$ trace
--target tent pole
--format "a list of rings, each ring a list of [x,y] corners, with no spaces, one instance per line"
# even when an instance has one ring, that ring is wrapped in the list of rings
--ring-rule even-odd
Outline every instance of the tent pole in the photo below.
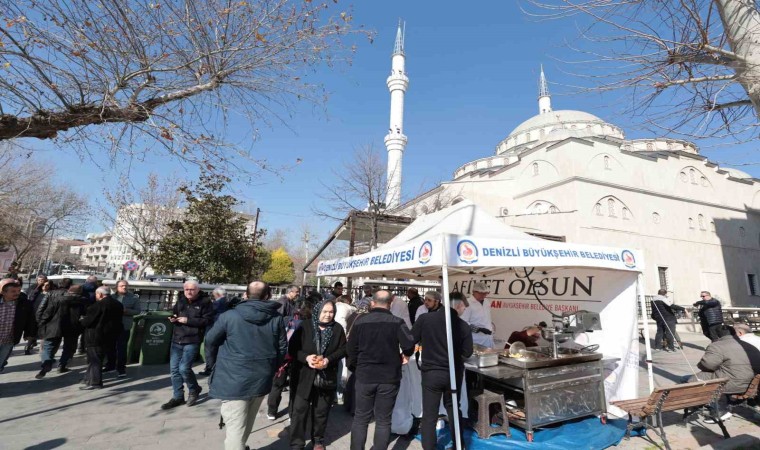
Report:
[[[317,286],[316,284],[317,289],[317,293],[320,293],[320,280],[321,280],[319,276],[317,276]]]
[[[445,320],[447,336],[447,343],[450,383],[452,399],[452,405],[453,417],[449,417],[449,422],[453,423],[452,440],[455,444],[455,449],[462,449],[461,435],[460,431],[461,425],[459,421],[459,416],[460,408],[458,400],[458,387],[456,383],[453,342],[452,329],[452,321],[449,294],[448,259],[447,253],[444,249],[442,268],[442,286],[443,292]]]
[[[651,393],[654,389],[654,387],[652,357],[649,332],[649,324],[646,312],[646,305],[645,296],[643,290],[643,275],[639,272],[637,279],[636,288],[640,306],[642,313],[643,331],[645,342],[645,347],[648,377],[648,382]]]

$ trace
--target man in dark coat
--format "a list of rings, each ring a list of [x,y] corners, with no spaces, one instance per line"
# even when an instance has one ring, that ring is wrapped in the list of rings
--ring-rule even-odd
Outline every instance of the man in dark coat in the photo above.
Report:
[[[407,291],[408,305],[409,317],[413,326],[416,319],[416,314],[419,307],[423,305],[423,300],[419,294],[418,290],[415,288],[409,288]]]
[[[98,287],[98,280],[95,275],[91,275],[86,278],[86,282],[82,284],[83,296],[85,300],[85,308],[87,308],[91,305],[96,301],[95,294],[96,290]],[[78,353],[84,355],[85,351],[84,335],[80,338]]]
[[[40,355],[42,363],[40,372],[34,377],[41,380],[52,368],[55,354],[63,342],[63,350],[59,362],[59,368],[62,367],[64,372],[69,360],[76,350],[76,342],[72,340],[69,328],[64,326],[64,320],[70,311],[64,303],[64,299],[72,285],[71,279],[65,278],[60,281],[59,289],[48,292],[47,296],[43,301],[36,313],[39,338],[44,339]],[[68,338],[64,339],[65,330]]]
[[[2,279],[0,283],[0,372],[2,372],[15,345],[19,343],[23,334],[28,342],[36,337],[36,325],[31,302],[21,299],[21,284],[12,279]]]
[[[652,311],[651,316],[655,321],[657,328],[653,350],[662,350],[663,337],[667,344],[666,351],[675,351],[676,333],[677,318],[675,312],[679,310],[683,310],[683,308],[673,304],[672,300],[667,297],[667,290],[660,289],[657,296],[653,297],[651,304]]]
[[[710,291],[702,291],[700,295],[701,300],[692,305],[700,308],[698,314],[703,333],[707,337],[714,342],[726,334],[725,328],[723,325],[723,315],[720,301],[711,297]]]
[[[109,288],[102,286],[95,291],[95,303],[89,306],[85,316],[81,319],[81,323],[84,328],[84,338],[87,355],[88,367],[83,381],[84,385],[80,389],[89,390],[102,388],[102,368],[106,351],[114,345],[123,327],[122,320],[124,313],[124,306],[118,301],[109,296]]]
[[[76,349],[78,340],[83,330],[80,322],[80,318],[85,315],[86,309],[85,299],[83,299],[81,286],[71,286],[65,294],[60,298],[61,320],[61,331],[64,349],[58,369],[58,373],[63,373],[68,372],[67,363],[73,355]],[[64,359],[64,354],[69,356]]]
[[[166,410],[185,404],[192,406],[196,403],[201,390],[191,366],[199,355],[200,345],[203,340],[206,328],[211,324],[214,315],[213,306],[207,296],[202,295],[198,282],[192,280],[184,282],[183,293],[173,307],[173,316],[169,319],[174,325],[170,355],[170,369],[173,391],[172,399],[160,407]],[[184,383],[188,388],[187,404],[184,397]]]
[[[43,288],[44,284],[48,281],[47,276],[43,274],[39,274],[36,278],[36,284],[28,289],[26,293],[27,298],[31,305],[33,313],[38,310],[44,297]],[[25,354],[27,355],[31,354],[33,348],[38,345],[36,337],[30,339],[27,339],[27,343],[25,347]],[[36,328],[36,316],[34,319]]]
[[[399,350],[404,353],[404,360],[408,361],[414,350],[413,338],[403,319],[393,316],[389,310],[393,296],[389,291],[381,290],[374,294],[369,313],[361,315],[353,324],[349,335],[347,347],[348,358],[347,366],[355,375],[355,413],[351,431],[351,450],[363,450],[366,443],[368,425],[374,414],[375,420],[375,430],[373,444],[374,450],[386,450],[390,440],[392,413],[400,385],[402,360]]]
[[[442,399],[448,415],[450,426],[453,427],[453,416],[455,409],[459,415],[460,431],[461,437],[462,423],[459,405],[453,405],[449,371],[449,357],[444,307],[436,311],[421,315],[413,327],[412,332],[415,342],[422,345],[422,393],[423,411],[420,429],[422,436],[422,447],[426,450],[435,450],[437,441],[435,428],[440,403]],[[473,342],[470,326],[459,317],[464,312],[466,307],[463,300],[450,298],[453,354],[456,385],[461,387],[464,374],[464,360],[473,354]]]
[[[271,296],[270,287],[265,283],[256,280],[247,287],[247,299],[220,316],[215,324],[208,332],[207,343],[219,347],[218,359],[210,380],[210,396],[222,400],[221,412],[226,428],[225,449],[244,449],[253,426],[256,414],[263,399],[270,391],[275,372],[283,361],[287,352],[287,344],[285,326],[282,316],[277,312],[279,304],[270,300]]]

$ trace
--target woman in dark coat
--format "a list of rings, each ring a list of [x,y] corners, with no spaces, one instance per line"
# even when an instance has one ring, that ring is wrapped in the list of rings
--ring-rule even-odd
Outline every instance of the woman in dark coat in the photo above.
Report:
[[[292,384],[295,388],[291,395],[292,406],[290,432],[290,447],[294,449],[302,449],[305,445],[306,424],[309,416],[313,417],[311,434],[314,450],[325,450],[324,438],[330,409],[336,393],[339,361],[346,356],[346,336],[343,327],[334,321],[335,311],[335,302],[328,300],[315,305],[311,320],[304,320],[290,340],[288,353],[293,360],[291,371]]]

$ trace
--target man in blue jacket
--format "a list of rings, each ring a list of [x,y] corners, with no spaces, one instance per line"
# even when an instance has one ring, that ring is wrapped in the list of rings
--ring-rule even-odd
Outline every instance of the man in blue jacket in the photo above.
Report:
[[[270,300],[271,296],[270,286],[260,281],[255,281],[247,286],[247,300],[221,315],[208,333],[206,342],[219,348],[216,364],[210,379],[210,396],[222,400],[221,412],[226,428],[225,450],[244,450],[255,420],[256,414],[263,399],[270,392],[274,375],[277,369],[283,361],[287,352],[287,343],[284,319],[277,311],[281,304]]]

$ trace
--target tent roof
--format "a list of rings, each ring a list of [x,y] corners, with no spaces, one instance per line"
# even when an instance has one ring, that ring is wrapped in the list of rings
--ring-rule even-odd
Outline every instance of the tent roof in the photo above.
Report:
[[[516,240],[541,240],[541,239],[515,229],[505,224],[470,201],[465,200],[461,202],[433,213],[422,216],[417,219],[393,239],[387,242],[382,248],[392,248],[413,241],[429,239],[435,236],[444,234],[478,236],[484,238],[494,238]]]

